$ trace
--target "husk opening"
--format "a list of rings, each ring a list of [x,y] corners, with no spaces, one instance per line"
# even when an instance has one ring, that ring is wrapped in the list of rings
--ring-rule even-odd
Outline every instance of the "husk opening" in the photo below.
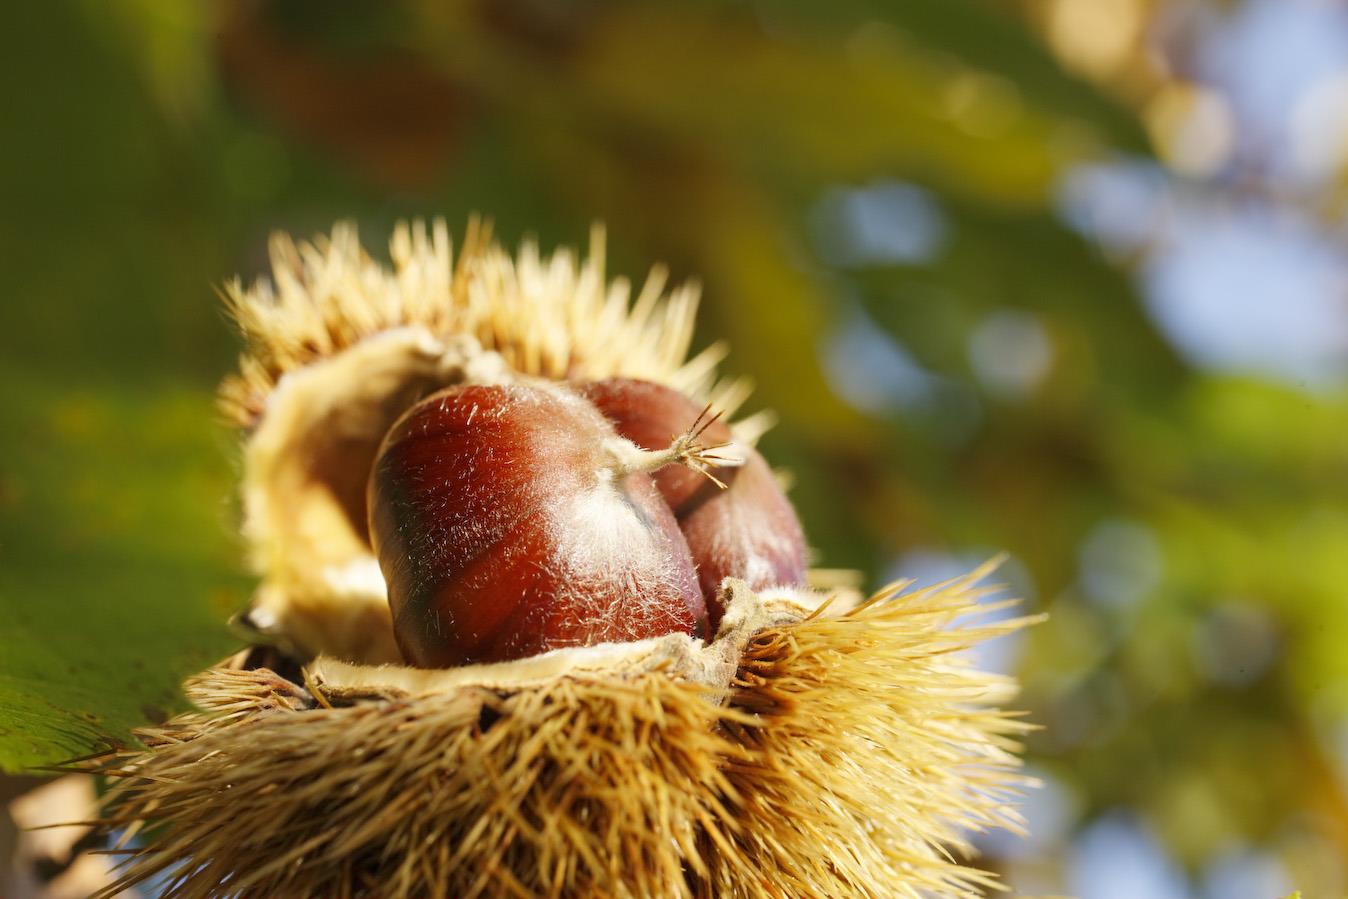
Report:
[[[636,377],[670,385],[730,413],[747,397],[747,381],[717,381],[715,367],[724,350],[716,345],[688,359],[697,299],[695,285],[665,291],[666,275],[656,268],[634,299],[627,281],[606,278],[602,231],[595,231],[589,256],[582,261],[565,249],[545,258],[529,243],[513,258],[490,241],[489,228],[471,222],[456,259],[444,222],[399,226],[390,243],[391,268],[371,259],[360,247],[354,227],[339,224],[330,237],[300,245],[281,235],[272,242],[272,276],[246,288],[234,282],[225,295],[247,343],[240,370],[221,387],[221,407],[244,432],[243,533],[261,584],[242,623],[252,636],[304,659],[323,654],[362,664],[398,663],[383,581],[366,532],[365,483],[380,441],[399,415],[425,395],[444,386],[530,379]],[[768,422],[761,414],[736,425],[737,438],[752,443]]]

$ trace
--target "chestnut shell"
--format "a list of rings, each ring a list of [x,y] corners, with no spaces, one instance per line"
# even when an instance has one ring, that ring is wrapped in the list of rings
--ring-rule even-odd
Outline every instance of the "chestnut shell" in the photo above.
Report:
[[[669,508],[646,473],[619,474],[607,442],[618,439],[610,423],[588,402],[561,385],[457,386],[432,395],[409,410],[389,431],[372,470],[368,498],[371,538],[387,584],[396,640],[407,661],[422,668],[519,659],[553,649],[679,633],[702,635],[706,630],[706,610],[688,547]]]

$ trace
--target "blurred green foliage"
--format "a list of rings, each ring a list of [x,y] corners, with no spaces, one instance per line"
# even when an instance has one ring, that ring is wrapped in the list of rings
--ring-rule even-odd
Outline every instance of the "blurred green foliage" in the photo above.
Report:
[[[1348,719],[1348,607],[1338,597],[1348,574],[1348,396],[1202,373],[1183,364],[1145,316],[1129,277],[1054,217],[1052,193],[1066,167],[1112,152],[1146,153],[1134,115],[1065,73],[1019,21],[974,0],[835,4],[387,3],[23,4],[5,37],[0,97],[9,125],[0,152],[5,297],[0,316],[0,766],[18,768],[78,754],[178,705],[176,683],[233,645],[221,624],[248,592],[234,530],[232,451],[209,395],[236,350],[211,288],[233,273],[259,274],[268,230],[312,233],[354,217],[374,248],[401,216],[489,214],[507,244],[532,233],[546,245],[581,242],[592,220],[608,221],[613,269],[638,276],[655,259],[706,285],[701,339],[728,338],[731,370],[757,379],[756,403],[776,409],[782,423],[764,442],[770,459],[795,471],[795,498],[824,565],[863,568],[874,582],[912,548],[1013,553],[1049,622],[1028,636],[1021,665],[1037,733],[1031,760],[1071,789],[1080,821],[1120,804],[1141,811],[1185,864],[1196,865],[1232,841],[1283,846],[1305,884],[1343,877],[1324,857],[1348,857],[1348,814],[1324,727]],[[901,180],[940,202],[944,239],[922,259],[839,261],[821,250],[818,231],[837,231],[818,204],[830,191]],[[927,389],[924,400],[867,408],[841,396],[820,354],[828,338],[859,315],[906,348]],[[1030,322],[1050,348],[1042,378],[1013,391],[982,374],[970,337],[990,321]],[[1093,551],[1143,587],[1137,602],[1114,603],[1082,562]],[[1265,661],[1248,676],[1223,667],[1244,638]],[[1298,833],[1330,852],[1301,853]]]
[[[0,600],[5,626],[0,655],[0,759],[15,768],[55,762],[125,736],[131,727],[162,719],[181,704],[174,676],[202,668],[218,659],[231,646],[220,624],[247,594],[234,543],[225,536],[231,479],[205,392],[165,383],[135,386],[75,383],[5,365],[0,370],[9,394],[0,409],[0,428],[8,437],[0,449],[5,491],[0,537],[6,564],[0,567]]]

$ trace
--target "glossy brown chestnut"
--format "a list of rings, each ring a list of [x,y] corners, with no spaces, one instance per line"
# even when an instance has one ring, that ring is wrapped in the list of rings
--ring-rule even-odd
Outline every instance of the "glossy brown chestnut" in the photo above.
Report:
[[[369,485],[370,534],[388,589],[396,639],[408,663],[425,668],[521,658],[556,648],[641,639],[676,632],[702,635],[707,615],[688,548],[675,519],[645,470],[664,463],[622,439],[590,403],[561,384],[532,386],[467,386],[440,391],[411,408],[390,430],[376,460]]]
[[[654,473],[655,484],[674,513],[692,553],[713,629],[723,613],[716,598],[723,577],[743,578],[754,589],[783,585],[798,586],[805,584],[805,541],[798,518],[762,456],[751,447],[736,445],[725,453],[743,458],[742,466],[718,468],[713,474],[727,485],[724,490],[688,467],[669,466]],[[620,434],[647,450],[662,447],[691,426],[703,410],[701,405],[674,389],[642,380],[614,378],[580,385],[579,390],[612,422]],[[715,420],[698,438],[705,444],[719,444],[734,440],[729,427]]]

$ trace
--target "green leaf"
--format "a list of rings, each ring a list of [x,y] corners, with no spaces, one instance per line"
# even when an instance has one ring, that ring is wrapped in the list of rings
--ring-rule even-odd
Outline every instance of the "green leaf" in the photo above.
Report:
[[[178,688],[182,678],[224,656],[234,644],[223,623],[244,600],[246,585],[235,562],[239,550],[227,536],[231,476],[220,430],[213,424],[211,398],[205,391],[159,388],[56,386],[7,366],[0,373],[9,393],[0,410],[0,431],[10,436],[0,447],[0,643],[0,768],[18,770],[83,754],[102,741],[129,741],[131,728],[161,719],[185,706]]]

